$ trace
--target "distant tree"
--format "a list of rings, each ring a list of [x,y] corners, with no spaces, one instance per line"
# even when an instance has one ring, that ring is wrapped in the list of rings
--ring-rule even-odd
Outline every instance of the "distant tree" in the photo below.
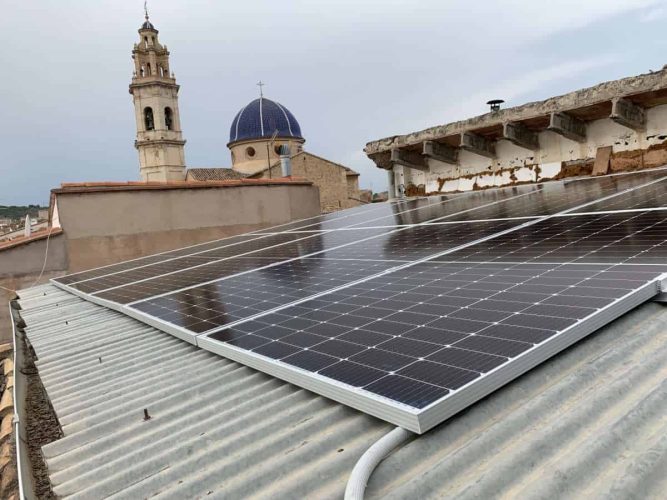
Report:
[[[42,207],[39,205],[31,205],[25,206],[10,206],[0,205],[0,218],[20,219],[24,218],[28,214],[32,217],[37,217],[39,210],[48,207]]]

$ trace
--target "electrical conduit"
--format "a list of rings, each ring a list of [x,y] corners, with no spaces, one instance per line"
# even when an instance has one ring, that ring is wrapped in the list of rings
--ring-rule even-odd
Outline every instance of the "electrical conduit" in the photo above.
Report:
[[[372,473],[379,463],[391,453],[395,448],[411,439],[415,434],[400,427],[396,427],[376,442],[363,454],[354,467],[350,476],[346,487],[344,500],[363,500],[366,486]]]

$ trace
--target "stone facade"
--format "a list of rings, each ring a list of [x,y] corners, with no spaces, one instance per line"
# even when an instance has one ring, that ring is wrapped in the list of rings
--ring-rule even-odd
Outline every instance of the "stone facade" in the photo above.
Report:
[[[139,30],[140,40],[134,47],[132,52],[135,68],[129,91],[133,98],[137,131],[135,146],[139,154],[141,180],[147,181],[162,181],[185,180],[185,170],[184,141],[182,136],[178,103],[178,86],[169,66],[169,53],[166,46],[161,45],[158,39],[158,32],[148,20],[146,15],[146,21]]]
[[[580,175],[595,174],[661,166],[667,164],[667,68],[657,72],[604,83],[564,95],[503,110],[405,135],[391,137],[367,143],[365,151],[378,167],[387,169],[390,196],[462,191]]]
[[[327,212],[354,207],[361,204],[358,179],[359,174],[346,167],[304,151],[291,157],[292,176],[306,178],[319,188],[320,196],[320,204],[322,212]],[[276,162],[269,170],[268,168],[252,176],[256,178],[277,178],[282,176],[280,163]]]

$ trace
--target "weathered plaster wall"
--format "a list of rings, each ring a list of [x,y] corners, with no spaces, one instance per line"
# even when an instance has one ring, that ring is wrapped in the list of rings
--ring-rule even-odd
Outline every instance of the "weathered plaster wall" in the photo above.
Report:
[[[50,237],[47,263],[40,284],[52,277],[122,261],[154,253],[221,238],[299,219],[316,216],[320,213],[318,189],[310,184],[292,184],[202,189],[143,190],[60,193],[56,195],[58,216],[64,232]],[[46,249],[46,240],[42,239],[13,247],[0,250],[0,302],[6,305],[11,296],[10,290],[19,290],[33,285],[40,274]],[[0,310],[0,342],[11,338],[10,324],[5,305]]]
[[[10,290],[18,290],[22,288],[32,286],[39,279],[39,283],[43,283],[54,277],[64,274],[68,266],[67,254],[64,234],[59,234],[49,238],[48,255],[46,253],[46,238],[13,247],[0,250],[0,344],[12,341],[11,325],[7,307],[8,302],[12,299],[13,294]],[[40,279],[40,273],[44,262],[45,254],[47,258],[44,273]]]
[[[57,199],[61,223],[65,233],[70,272],[129,259],[153,253],[220,238],[319,214],[319,200],[316,186],[301,184],[288,185],[241,186],[230,188],[116,191],[75,193],[59,193]]]
[[[664,91],[667,87],[667,65],[659,71],[638,75],[601,83],[592,87],[581,89],[562,95],[552,97],[542,101],[532,102],[494,112],[488,113],[463,120],[433,127],[403,135],[397,135],[369,142],[364,149],[365,153],[371,156],[388,151],[393,148],[422,143],[425,140],[433,140],[437,138],[459,133],[466,130],[522,120],[547,114],[552,112],[565,111],[586,106],[594,106],[622,95],[637,95],[641,93],[650,93],[664,95]]]
[[[425,193],[460,191],[496,186],[501,186],[519,182],[532,182],[564,175],[561,168],[568,162],[593,162],[599,147],[612,146],[611,171],[656,167],[667,164],[667,104],[648,109],[646,131],[638,132],[622,126],[608,118],[591,121],[586,126],[586,142],[580,143],[569,139],[548,130],[538,133],[540,148],[536,151],[530,151],[505,140],[496,141],[496,158],[492,159],[463,150],[459,151],[458,166],[431,159],[426,160],[430,170],[426,172],[397,165],[393,167],[397,189],[402,182],[407,188],[412,184],[417,187],[423,184]]]
[[[39,273],[42,268],[47,245],[47,238],[34,241],[0,250],[0,279],[11,279],[34,273]],[[68,264],[66,248],[66,240],[63,233],[50,237],[48,241],[48,254],[45,266],[45,271],[61,271],[67,269]]]

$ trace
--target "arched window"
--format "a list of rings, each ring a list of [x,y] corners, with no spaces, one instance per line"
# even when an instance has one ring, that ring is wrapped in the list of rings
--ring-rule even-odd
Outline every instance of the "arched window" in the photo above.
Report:
[[[142,65],[140,69],[140,76],[143,77],[145,76],[145,67]]]
[[[161,66],[159,66],[159,73],[160,77],[164,77],[164,68]]]
[[[146,76],[150,76],[152,74],[151,67],[150,63],[147,63],[146,66]]]
[[[166,127],[169,131],[173,129],[173,113],[171,108],[169,107],[164,108],[165,122]]]
[[[147,48],[148,48],[148,38],[146,37],[144,37],[144,47]]]
[[[145,129],[148,130],[154,130],[154,120],[153,111],[151,107],[147,107],[145,108],[144,109],[144,117]]]

